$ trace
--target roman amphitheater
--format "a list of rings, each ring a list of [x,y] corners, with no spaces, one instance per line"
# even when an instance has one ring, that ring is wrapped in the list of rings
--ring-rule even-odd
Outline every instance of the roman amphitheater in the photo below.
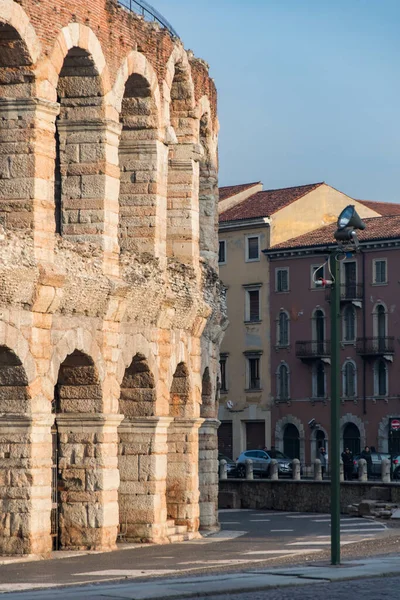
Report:
[[[0,0],[0,519],[0,554],[47,554],[53,549],[111,549],[118,540],[164,542],[198,536],[199,528],[217,528],[217,449],[218,351],[226,320],[217,267],[217,140],[216,91],[205,62],[194,57],[170,31],[122,6],[120,0]]]

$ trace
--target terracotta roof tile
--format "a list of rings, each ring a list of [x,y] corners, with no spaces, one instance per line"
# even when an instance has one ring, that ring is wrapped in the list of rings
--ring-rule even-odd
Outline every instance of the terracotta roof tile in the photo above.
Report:
[[[386,216],[362,219],[366,225],[366,230],[356,232],[360,242],[367,241],[400,238],[400,215]],[[336,223],[334,223],[282,243],[272,247],[271,250],[289,249],[318,246],[332,244],[336,243],[333,236],[337,226]]]
[[[260,180],[259,182],[255,182],[238,185],[219,187],[219,200],[221,201],[240,193],[252,187],[261,183]]]
[[[287,188],[259,191],[237,205],[228,209],[222,213],[219,218],[220,222],[240,220],[262,217],[267,217],[302,197],[323,184],[323,182]]]
[[[360,203],[383,216],[400,215],[400,204],[394,203],[374,201],[360,200],[356,200]]]

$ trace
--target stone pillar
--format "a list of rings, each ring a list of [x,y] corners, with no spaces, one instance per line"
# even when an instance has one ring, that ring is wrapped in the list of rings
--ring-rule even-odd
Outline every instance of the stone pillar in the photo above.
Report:
[[[344,461],[340,460],[340,481],[344,481],[344,467],[343,462]]]
[[[168,519],[174,519],[176,525],[186,525],[189,532],[196,532],[199,527],[199,489],[198,466],[198,456],[199,438],[198,431],[204,419],[175,418],[171,423],[168,430],[167,502],[167,513]]]
[[[167,463],[167,435],[168,427],[172,419],[168,417],[137,417],[124,420],[119,427],[119,447],[118,462],[120,477],[119,499],[120,521],[120,537],[122,541],[135,542],[143,541],[156,543],[162,541],[166,536],[167,511],[165,498]]]
[[[293,459],[292,464],[292,476],[293,480],[300,480],[301,476],[300,475],[300,463],[299,459]]]
[[[117,454],[118,439],[117,430],[123,416],[116,414],[62,413],[56,416],[59,441],[58,447],[59,453],[58,469],[59,475],[58,485],[60,498],[59,513],[60,545],[62,549],[79,550],[85,549],[100,550],[109,550],[115,548],[119,522],[118,497],[119,478]]]
[[[53,256],[55,223],[54,214],[54,161],[55,157],[54,122],[59,110],[58,104],[33,98],[18,99],[12,98],[0,98],[0,223],[8,229],[33,229],[34,235],[36,257],[40,260],[51,261]]]
[[[120,185],[119,179],[118,150],[121,125],[112,121],[76,121],[62,120],[57,122],[60,139],[60,155],[62,186],[62,236],[72,241],[88,241],[99,245],[103,251],[104,272],[110,275],[118,275],[119,254],[118,241],[118,224],[119,206],[118,202]]]
[[[54,419],[51,415],[16,416],[10,415],[3,415],[0,420],[0,483],[1,514],[0,529],[0,553],[12,555],[27,554],[48,554],[52,548],[50,532],[51,497],[51,424]]]
[[[141,131],[124,129],[122,132],[119,151],[121,186],[119,200],[120,204],[119,227],[119,237],[121,249],[131,251],[138,254],[145,252],[158,257],[165,257],[166,251],[166,210],[168,149],[162,141],[156,139],[138,140],[137,136],[144,133]]]
[[[222,459],[219,463],[219,480],[227,480],[227,461],[224,459]]]
[[[199,502],[200,510],[200,528],[207,530],[219,529],[218,518],[218,443],[217,432],[220,422],[216,419],[206,418],[199,429],[199,482],[200,498]]]
[[[390,460],[386,458],[382,460],[381,467],[381,474],[382,482],[385,483],[390,483],[390,471],[391,469]]]
[[[317,481],[322,481],[322,472],[321,463],[320,459],[316,458],[313,463],[314,467],[314,480]]]
[[[271,480],[278,480],[278,475],[279,477],[278,470],[278,463],[276,459],[272,459],[270,463],[270,469],[269,471]]]
[[[253,469],[253,461],[249,459],[246,459],[245,461],[246,479],[251,480],[255,479],[254,478]]]
[[[358,480],[361,481],[367,481],[368,479],[367,466],[366,460],[362,458],[358,460]]]
[[[170,147],[168,180],[167,217],[167,256],[194,266],[198,265],[199,255],[199,161],[201,153],[199,145],[190,143],[181,143]]]

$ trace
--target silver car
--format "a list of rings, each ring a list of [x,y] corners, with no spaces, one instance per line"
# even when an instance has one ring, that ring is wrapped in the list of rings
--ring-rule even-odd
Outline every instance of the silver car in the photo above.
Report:
[[[253,462],[253,474],[265,478],[269,476],[270,469],[270,465],[272,458],[272,452],[271,455],[268,451],[262,450],[249,450],[241,453],[237,460],[237,476],[243,478],[245,477],[246,473],[245,461],[248,459]],[[292,477],[292,468],[291,459],[278,450],[273,450],[273,458],[277,460],[278,464],[278,472],[279,476],[283,476]]]

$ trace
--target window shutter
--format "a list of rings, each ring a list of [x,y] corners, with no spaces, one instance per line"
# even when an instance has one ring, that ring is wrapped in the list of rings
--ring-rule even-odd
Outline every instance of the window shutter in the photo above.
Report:
[[[248,259],[250,260],[259,258],[259,238],[257,237],[249,237],[251,238],[247,238],[248,248]]]
[[[249,320],[252,321],[258,321],[260,317],[259,312],[259,292],[258,290],[248,291],[249,297]]]

